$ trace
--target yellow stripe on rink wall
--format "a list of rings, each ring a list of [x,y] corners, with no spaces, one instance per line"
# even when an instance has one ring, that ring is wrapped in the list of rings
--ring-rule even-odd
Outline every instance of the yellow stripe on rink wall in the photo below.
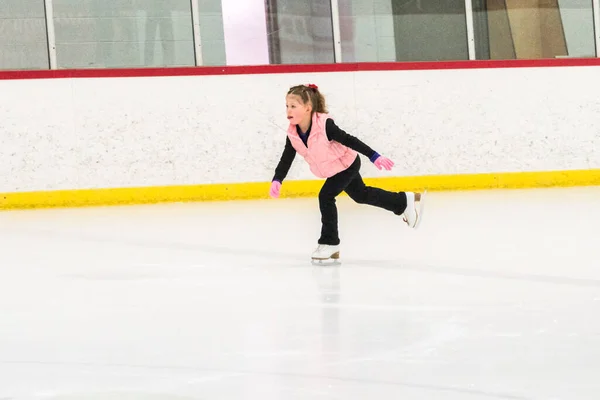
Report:
[[[262,183],[241,183],[174,186],[92,189],[4,193],[0,194],[0,206],[1,210],[59,207],[72,207],[143,204],[173,202],[267,199],[270,182]],[[433,191],[534,188],[588,186],[600,185],[600,169],[587,170],[472,174],[419,176],[413,177],[393,177],[365,178],[366,184],[396,191],[419,191],[425,189]],[[281,193],[281,198],[300,197],[316,197],[324,180],[307,180],[305,181],[284,181]]]

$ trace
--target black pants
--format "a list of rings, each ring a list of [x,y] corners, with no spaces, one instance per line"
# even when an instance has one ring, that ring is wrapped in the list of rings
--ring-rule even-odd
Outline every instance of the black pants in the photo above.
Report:
[[[400,215],[404,212],[407,205],[406,193],[402,192],[391,192],[378,188],[366,186],[359,172],[361,164],[360,157],[357,155],[356,159],[349,168],[327,179],[320,191],[319,196],[319,203],[321,214],[322,228],[320,237],[318,241],[319,244],[336,245],[340,243],[338,231],[338,217],[336,203],[336,197],[344,190],[352,200],[361,204],[366,204],[382,208],[390,211],[395,214]]]

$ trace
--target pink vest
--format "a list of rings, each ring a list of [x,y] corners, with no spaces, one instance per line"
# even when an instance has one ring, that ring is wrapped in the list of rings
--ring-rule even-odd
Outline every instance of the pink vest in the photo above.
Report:
[[[311,171],[314,175],[320,178],[328,178],[348,168],[355,160],[357,156],[357,152],[335,141],[329,141],[326,132],[326,121],[329,115],[314,112],[312,118],[312,126],[306,147],[296,131],[296,125],[290,124],[287,133],[292,145],[295,149],[308,163]]]

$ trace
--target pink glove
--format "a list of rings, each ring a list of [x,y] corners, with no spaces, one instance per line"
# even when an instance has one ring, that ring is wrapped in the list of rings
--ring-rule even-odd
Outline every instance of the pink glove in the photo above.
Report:
[[[273,198],[278,198],[280,194],[281,185],[283,185],[278,181],[272,181],[270,189],[270,196]]]
[[[383,156],[379,156],[374,162],[374,165],[381,171],[382,167],[386,169],[386,170],[390,170],[394,166],[394,162],[389,159],[388,158]]]

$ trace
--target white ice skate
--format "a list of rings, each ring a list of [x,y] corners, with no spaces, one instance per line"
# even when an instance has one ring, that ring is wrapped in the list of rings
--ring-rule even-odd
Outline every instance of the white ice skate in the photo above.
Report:
[[[322,264],[326,265],[339,263],[339,245],[327,245],[319,244],[317,248],[312,255],[312,260],[313,264],[321,265]]]
[[[403,220],[409,227],[417,229],[422,220],[424,208],[424,202],[425,196],[427,192],[425,191],[422,193],[406,192],[407,202],[406,210],[403,214]]]

